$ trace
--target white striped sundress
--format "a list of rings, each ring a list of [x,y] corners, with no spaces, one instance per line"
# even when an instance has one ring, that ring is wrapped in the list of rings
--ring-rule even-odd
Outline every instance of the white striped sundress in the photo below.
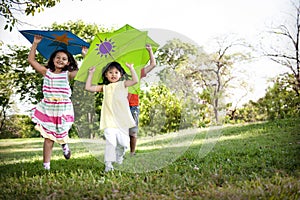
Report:
[[[68,76],[68,71],[65,71],[58,74],[53,73],[48,69],[43,82],[43,91],[44,99],[40,102],[37,105],[33,110],[32,119],[37,125],[35,128],[39,131],[44,138],[48,138],[56,142],[61,144],[68,143],[69,135],[68,137],[68,132],[72,125],[74,121],[74,112],[73,105],[70,98],[71,96],[71,89],[69,85]]]

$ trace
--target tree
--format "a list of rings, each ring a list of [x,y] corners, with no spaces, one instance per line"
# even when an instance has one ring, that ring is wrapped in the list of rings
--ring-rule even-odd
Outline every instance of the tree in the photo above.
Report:
[[[159,134],[176,131],[180,129],[181,123],[181,110],[182,112],[181,102],[177,99],[176,95],[171,92],[162,82],[157,86],[152,86],[149,91],[142,92],[140,95],[141,102],[140,104],[141,108],[140,121],[141,130],[145,135],[149,136],[149,135],[153,136]]]
[[[14,101],[23,100],[31,103],[35,103],[42,98],[41,88],[42,76],[36,73],[33,73],[33,70],[28,67],[27,58],[30,49],[20,46],[22,47],[16,46],[8,46],[8,50],[4,51],[1,51],[0,58],[1,69],[0,70],[0,77],[1,81],[0,88],[1,93],[0,98],[0,104],[1,112],[0,117],[1,121],[0,126],[0,131],[2,134],[4,130],[10,127],[5,127],[5,125],[9,125],[8,120],[8,111],[13,107]],[[43,58],[39,55],[36,60],[40,60]],[[14,125],[13,122],[9,124]]]
[[[0,132],[4,132],[3,131],[5,127],[5,123],[8,115],[9,110],[12,108],[13,103],[14,103],[12,98],[11,98],[15,91],[15,81],[17,78],[17,74],[14,73],[14,65],[12,57],[13,57],[13,54],[11,53],[4,54],[3,46],[1,44],[0,49],[1,52],[0,57],[0,66],[1,64],[0,73],[0,81],[1,79],[0,86]]]
[[[214,123],[220,123],[219,115],[221,110],[225,110],[226,106],[221,101],[228,93],[227,89],[231,86],[231,82],[236,78],[232,73],[233,67],[236,64],[249,59],[250,57],[245,50],[246,44],[241,40],[227,37],[212,40],[218,45],[212,53],[208,53],[203,50],[203,48],[187,43],[181,41],[177,39],[168,42],[159,52],[160,59],[162,63],[167,65],[166,70],[177,71],[177,77],[176,81],[185,80],[185,84],[189,88],[183,88],[191,93],[199,100],[194,100],[194,104],[202,104],[198,97],[199,97],[207,103],[211,104],[213,111]],[[191,88],[194,92],[190,92]],[[181,79],[180,76],[184,76]],[[243,52],[241,49],[243,47]]]
[[[264,107],[269,120],[280,119],[281,119],[293,117],[299,117],[300,115],[300,96],[298,96],[296,92],[293,88],[293,85],[290,84],[291,80],[293,80],[293,76],[290,74],[286,74],[276,77],[276,78],[273,86],[268,88],[266,94],[264,98],[259,99],[258,103],[259,103],[261,110],[263,106]]]
[[[226,37],[218,38],[215,40],[216,44],[215,50],[204,58],[202,55],[197,61],[196,59],[195,70],[191,73],[194,74],[198,72],[202,73],[201,80],[204,89],[209,91],[210,95],[210,101],[213,108],[214,112],[215,121],[217,124],[221,122],[220,116],[220,112],[226,109],[225,101],[224,100],[227,95],[230,95],[229,90],[230,88],[234,87],[233,81],[237,81],[239,86],[242,85],[245,87],[245,83],[241,80],[237,80],[237,78],[232,72],[237,70],[233,67],[242,62],[246,61],[250,59],[250,54],[246,53],[249,51],[248,47],[242,39],[238,39]]]
[[[199,52],[196,45],[186,42],[184,42],[179,39],[174,39],[169,41],[161,48],[158,51],[159,62],[166,65],[172,70],[178,70],[179,68],[184,66],[188,64],[190,56],[194,56]]]
[[[272,40],[272,44],[271,48],[267,50],[263,49],[263,54],[268,57],[273,61],[283,66],[288,68],[289,72],[293,74],[294,80],[293,78],[290,84],[293,85],[293,88],[299,97],[300,93],[300,51],[299,53],[300,45],[300,1],[298,0],[298,3],[293,3],[294,15],[290,14],[289,16],[291,20],[288,20],[275,28],[271,28],[270,35],[268,35],[275,38]]]
[[[6,118],[7,116],[7,112],[11,105],[11,98],[10,98],[13,93],[13,89],[12,91],[13,85],[13,80],[12,75],[8,72],[9,70],[10,69],[5,66],[7,65],[3,65],[7,60],[6,61],[1,59],[1,57],[0,56],[1,63],[3,67],[0,68],[0,80],[1,78],[0,87],[0,132],[2,132],[4,127]]]
[[[249,122],[265,120],[271,120],[289,118],[293,117],[298,119],[300,116],[300,95],[299,97],[290,82],[294,78],[292,74],[284,74],[278,76],[273,80],[274,84],[267,89],[265,96],[261,98],[256,102],[251,101],[243,106],[243,108],[238,109],[234,120],[239,120]]]
[[[197,83],[201,74],[197,73],[192,77],[189,75],[192,74],[191,59],[197,56],[201,56],[205,57],[205,53],[202,48],[200,48],[195,45],[188,42],[184,42],[179,39],[175,38],[167,42],[163,47],[158,50],[158,62],[165,67],[159,72],[160,81],[170,90],[172,94],[175,94],[177,99],[181,102],[181,117],[180,128],[184,128],[194,126],[204,126],[211,120],[206,120],[209,116],[207,111],[207,107],[206,103],[203,99],[199,99],[199,88]],[[183,119],[187,121],[182,122]]]
[[[40,13],[40,12],[44,11],[45,8],[49,8],[54,7],[58,2],[59,4],[60,0],[46,0],[48,1],[42,0],[2,0],[0,4],[0,16],[4,18],[5,18],[6,22],[4,29],[5,30],[9,29],[9,31],[12,31],[12,29],[16,24],[17,23],[26,23],[19,20],[21,19],[16,16],[19,14],[23,15],[27,15],[27,16],[31,14],[33,17],[36,12]]]

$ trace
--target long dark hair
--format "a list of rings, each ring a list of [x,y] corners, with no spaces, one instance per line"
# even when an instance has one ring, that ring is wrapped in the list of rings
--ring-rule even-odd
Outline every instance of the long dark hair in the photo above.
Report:
[[[78,70],[78,66],[77,63],[72,54],[65,50],[61,49],[59,50],[57,50],[51,54],[51,55],[46,66],[46,68],[49,68],[52,72],[55,71],[55,66],[53,61],[55,57],[58,54],[56,53],[62,52],[66,54],[68,58],[69,65],[66,65],[62,70],[62,71],[66,71],[68,70],[69,72],[73,71]]]
[[[102,77],[103,83],[101,83],[106,85],[110,83],[106,76],[105,77],[106,72],[113,68],[115,68],[121,73],[121,77],[120,80],[126,78],[128,78],[128,76],[125,71],[123,67],[122,67],[120,63],[114,61],[109,63],[103,68],[102,73]]]

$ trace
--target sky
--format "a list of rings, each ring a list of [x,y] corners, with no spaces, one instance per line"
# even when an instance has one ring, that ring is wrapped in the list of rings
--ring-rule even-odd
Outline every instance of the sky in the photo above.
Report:
[[[39,29],[49,26],[54,22],[61,24],[70,21],[74,21],[81,20],[87,23],[102,25],[105,27],[120,27],[126,24],[129,24],[138,29],[157,30],[153,32],[159,33],[153,39],[167,38],[170,33],[181,36],[186,39],[195,43],[200,46],[209,47],[215,37],[231,34],[236,34],[250,42],[257,42],[259,33],[266,31],[269,26],[282,22],[287,14],[290,10],[291,0],[196,0],[153,0],[149,1],[139,0],[61,0],[61,2],[55,6],[33,16],[21,16],[22,21],[27,24],[19,25],[11,32],[0,30],[0,39],[6,44],[11,44],[22,45],[30,47],[30,44],[17,30],[34,29]],[[276,66],[273,62],[266,60],[242,66],[247,70],[250,84],[253,84],[255,90],[244,100],[255,99],[263,96],[268,85],[266,79],[274,76],[285,71],[284,67]],[[3,24],[3,19],[0,19],[0,23]]]

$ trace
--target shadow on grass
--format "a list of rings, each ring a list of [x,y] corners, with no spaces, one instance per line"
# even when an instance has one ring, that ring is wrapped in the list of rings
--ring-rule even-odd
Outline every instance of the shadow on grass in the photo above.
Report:
[[[0,175],[2,180],[9,177],[14,177],[18,178],[23,176],[25,175],[28,177],[33,177],[39,175],[43,175],[49,173],[62,173],[66,175],[66,176],[71,174],[72,173],[76,173],[76,171],[80,170],[84,170],[91,169],[94,171],[98,171],[99,173],[103,172],[104,168],[104,165],[92,156],[87,156],[87,157],[65,160],[66,159],[55,160],[51,161],[51,169],[50,171],[44,170],[41,159],[33,162],[24,162],[12,164],[2,165],[0,167],[1,175]]]
[[[4,142],[6,143],[2,142],[0,144],[0,151],[10,150],[11,152],[11,149],[19,149],[21,150],[25,148],[32,148],[32,149],[36,148],[40,148],[43,143],[43,139],[39,140],[41,141],[37,141],[33,140],[34,141],[27,140],[27,142]]]

